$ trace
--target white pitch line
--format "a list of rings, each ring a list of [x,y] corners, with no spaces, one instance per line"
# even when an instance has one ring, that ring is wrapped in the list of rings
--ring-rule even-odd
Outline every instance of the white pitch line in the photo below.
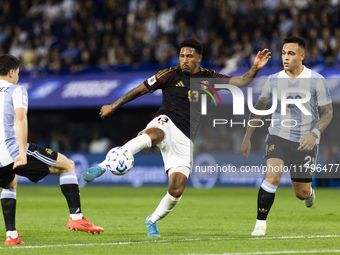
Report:
[[[160,243],[182,242],[201,241],[210,241],[233,240],[261,240],[284,239],[297,239],[310,238],[308,239],[315,238],[340,238],[340,235],[318,235],[314,236],[293,236],[271,237],[266,237],[244,238],[222,238],[224,237],[218,238],[205,238],[183,239],[160,240],[128,241],[130,242],[122,242],[100,243],[75,244],[52,245],[32,246],[24,246],[20,245],[18,246],[4,247],[0,247],[0,250],[11,249],[23,249],[46,248],[56,248],[60,247],[83,246],[95,246],[126,245],[137,244]],[[248,253],[243,253],[245,255]],[[248,254],[253,254],[252,252]],[[236,255],[236,253],[232,255]]]
[[[304,250],[295,250],[297,251],[291,250],[288,250],[284,251],[269,251],[259,252],[261,251],[255,252],[236,253],[228,253],[210,254],[186,254],[189,255],[258,255],[265,254],[263,255],[276,254],[299,254],[318,253],[340,253],[340,250],[308,250],[310,251]]]

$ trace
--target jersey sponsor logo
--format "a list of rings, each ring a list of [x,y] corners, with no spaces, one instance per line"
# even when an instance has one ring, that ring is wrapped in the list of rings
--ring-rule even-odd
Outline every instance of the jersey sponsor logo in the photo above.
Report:
[[[178,87],[185,87],[182,81],[181,81],[175,85]]]
[[[54,151],[48,148],[46,148],[46,152],[51,155],[52,153]]]
[[[269,150],[269,151],[273,151],[275,147],[275,145],[274,144],[270,145]]]
[[[169,118],[162,116],[158,118],[158,124],[164,125],[165,122],[166,124],[169,120]]]
[[[7,92],[7,91],[9,87],[0,87],[0,92]]]
[[[150,86],[154,84],[155,82],[156,84],[156,76],[154,75],[152,76],[149,78],[148,77],[148,81],[147,79],[148,83]]]

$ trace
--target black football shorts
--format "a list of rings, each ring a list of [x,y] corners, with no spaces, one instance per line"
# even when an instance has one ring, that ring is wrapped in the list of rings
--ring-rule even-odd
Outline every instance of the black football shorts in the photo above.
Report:
[[[277,158],[282,159],[286,168],[290,170],[290,176],[293,181],[305,183],[312,182],[313,176],[313,164],[317,166],[319,147],[317,144],[312,151],[300,151],[296,149],[300,146],[298,142],[293,142],[275,135],[268,135],[266,141],[266,155],[265,157],[267,160],[271,158]]]
[[[10,164],[4,167],[0,168],[0,187],[4,188],[8,188],[8,185],[14,180],[15,174],[26,177],[31,181],[36,183],[37,182],[45,177],[49,174],[49,166],[55,166],[57,159],[58,153],[47,148],[42,147],[38,145],[31,143],[28,148],[27,153],[27,165],[21,168],[17,168],[13,170],[13,163]]]

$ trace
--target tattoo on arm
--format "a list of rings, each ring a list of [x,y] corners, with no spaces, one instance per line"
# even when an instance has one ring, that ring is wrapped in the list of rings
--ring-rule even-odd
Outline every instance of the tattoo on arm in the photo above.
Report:
[[[125,104],[126,103],[138,97],[139,95],[138,90],[137,92],[137,88],[135,88],[133,89],[122,96],[122,100]]]
[[[260,70],[261,69],[258,69],[253,66],[249,71],[242,76],[243,79],[250,78],[255,78]]]
[[[260,69],[258,69],[254,67],[253,66],[250,70],[241,76],[232,76],[230,83],[238,87],[244,87],[250,84],[257,75]]]
[[[332,104],[326,104],[328,105],[320,106],[319,109],[320,115],[321,115],[316,127],[320,132],[321,133],[325,130],[331,121],[332,119],[333,113]]]
[[[143,84],[141,87],[141,85],[131,90],[125,94],[119,99],[113,103],[112,102],[111,107],[112,109],[120,107],[120,106],[125,104],[149,92],[149,91]]]

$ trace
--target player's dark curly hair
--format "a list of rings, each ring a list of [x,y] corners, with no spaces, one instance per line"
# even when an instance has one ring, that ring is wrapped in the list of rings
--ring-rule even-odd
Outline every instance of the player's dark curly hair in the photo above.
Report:
[[[17,70],[16,69],[20,67],[21,62],[22,61],[18,58],[14,56],[7,54],[2,54],[4,55],[0,55],[0,76],[6,76],[11,69]]]
[[[203,48],[200,42],[194,39],[189,39],[182,41],[180,45],[180,50],[183,47],[187,47],[194,48],[196,52],[200,55],[202,55],[203,51]]]
[[[306,45],[304,40],[302,38],[298,37],[289,37],[284,40],[284,44],[289,43],[297,43],[298,45],[299,46],[303,48],[304,49],[305,49],[305,45]]]

